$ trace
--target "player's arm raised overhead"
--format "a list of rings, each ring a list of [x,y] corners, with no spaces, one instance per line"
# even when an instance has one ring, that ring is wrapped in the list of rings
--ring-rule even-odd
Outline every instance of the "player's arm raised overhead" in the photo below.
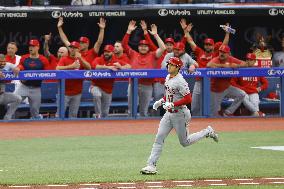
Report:
[[[151,24],[151,30],[149,30],[149,32],[152,36],[153,35],[157,42],[159,47],[156,51],[156,58],[160,58],[165,50],[166,50],[166,47],[163,41],[159,36],[157,30],[157,26],[155,24]]]
[[[180,24],[184,32],[184,34],[188,43],[190,46],[192,50],[192,51],[196,51],[195,50],[197,46],[193,40],[193,39],[190,34],[191,31],[193,27],[192,23],[189,23],[188,26],[185,19],[181,19]]]
[[[147,29],[147,23],[143,20],[141,20],[140,23],[140,25],[143,31],[145,39],[149,44],[149,47],[150,51],[155,51],[159,48],[152,42],[154,41],[152,41]]]
[[[132,20],[131,20],[128,25],[127,31],[123,38],[122,43],[122,45],[125,51],[128,56],[131,54],[130,51],[133,51],[129,45],[128,44],[131,33],[137,28],[136,23],[136,21]]]
[[[99,33],[98,38],[95,44],[94,45],[94,50],[96,54],[98,54],[101,46],[103,42],[104,37],[104,33],[106,25],[106,20],[104,18],[100,18],[99,23],[97,23],[99,27]]]
[[[65,46],[68,47],[70,46],[70,43],[65,33],[64,32],[62,27],[64,23],[63,21],[63,17],[60,17],[58,21],[58,22],[57,26],[60,37]]]
[[[44,56],[47,58],[49,58],[51,53],[50,54],[49,47],[49,42],[51,38],[51,33],[47,34],[49,35],[44,35],[44,46],[43,44],[44,52]]]
[[[229,43],[230,36],[230,32],[224,28],[222,28],[225,32],[225,36],[223,40],[223,43],[222,44],[228,45]],[[226,23],[226,26],[230,26],[229,23]]]

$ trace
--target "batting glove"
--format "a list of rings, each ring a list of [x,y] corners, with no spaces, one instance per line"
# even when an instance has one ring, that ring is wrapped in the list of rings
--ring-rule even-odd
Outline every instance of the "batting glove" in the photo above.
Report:
[[[164,99],[161,99],[157,101],[153,104],[153,109],[157,111],[157,109],[161,106],[164,101]]]
[[[169,110],[174,108],[174,104],[171,102],[166,102],[163,104],[163,108],[166,110]]]

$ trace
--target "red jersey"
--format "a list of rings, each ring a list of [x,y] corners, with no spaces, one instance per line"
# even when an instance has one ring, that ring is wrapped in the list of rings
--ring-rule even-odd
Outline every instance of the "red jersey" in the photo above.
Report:
[[[99,54],[95,53],[94,48],[92,48],[88,50],[83,52],[82,51],[80,52],[82,57],[88,62],[91,64],[93,60],[97,57],[99,56],[97,55]]]
[[[12,57],[8,55],[6,55],[5,58],[6,62],[13,63],[11,64],[16,64],[16,56]]]
[[[128,43],[130,35],[126,33],[122,41],[122,44],[124,48],[126,53],[129,57],[131,66],[132,66],[132,69],[155,69],[156,67],[157,60],[155,51],[151,51],[144,55],[141,54],[132,49],[128,46]],[[154,83],[154,79],[139,79],[138,83],[145,85],[151,85]]]
[[[219,55],[215,52],[207,53],[202,49],[200,47],[196,46],[195,51],[194,51],[197,61],[199,68],[205,68],[207,67],[207,63],[215,57],[216,57]],[[196,77],[196,80],[202,80],[202,78],[198,77]]]
[[[127,55],[128,54],[123,53],[119,58],[118,56],[114,54],[116,59],[117,60],[119,61],[117,62],[121,61],[126,62],[124,63],[130,64],[130,61]],[[114,80],[119,81],[127,81],[130,79],[126,78],[117,78]]]
[[[261,84],[260,88],[262,89],[260,90],[266,90],[268,87],[268,80],[264,77],[239,77],[235,78],[232,78],[231,82],[231,86],[232,85],[241,89],[244,91],[248,94],[258,93],[257,88],[259,87],[259,83]]]
[[[81,93],[82,93],[83,83],[83,79],[67,79],[65,83],[65,95],[72,96],[77,95]],[[78,59],[68,56],[67,57],[63,57],[59,60],[58,65],[59,66],[67,66],[72,64]],[[84,69],[84,66],[83,68],[82,63],[80,60],[80,70]]]
[[[94,85],[99,87],[105,92],[111,94],[113,89],[113,83],[114,85],[115,78],[111,79],[98,79],[92,80],[92,81]],[[103,56],[95,58],[91,65],[92,69],[96,69],[97,65],[101,65],[112,66],[114,65],[114,63],[118,62],[123,66],[127,64],[126,62],[120,61],[119,61],[113,56],[111,60],[110,61],[106,61]]]
[[[231,84],[231,82],[230,84],[232,78],[219,78],[215,77],[217,78],[211,78],[211,91],[220,93],[227,89]],[[237,64],[241,64],[242,62],[242,61],[238,59],[231,56],[228,56],[227,60],[223,61],[220,61],[219,57],[217,57],[213,58],[210,62],[217,64],[233,63]]]

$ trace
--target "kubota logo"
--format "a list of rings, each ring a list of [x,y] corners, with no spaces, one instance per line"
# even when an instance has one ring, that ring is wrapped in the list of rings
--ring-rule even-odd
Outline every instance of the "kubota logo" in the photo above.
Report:
[[[63,11],[53,11],[51,14],[53,18],[65,17],[66,18],[81,18],[83,17],[83,13],[81,12],[75,11],[77,12]]]
[[[171,9],[159,9],[158,14],[161,16],[170,16],[168,15],[173,16],[186,16],[191,15],[191,14],[190,10],[181,10],[175,9],[177,10]]]

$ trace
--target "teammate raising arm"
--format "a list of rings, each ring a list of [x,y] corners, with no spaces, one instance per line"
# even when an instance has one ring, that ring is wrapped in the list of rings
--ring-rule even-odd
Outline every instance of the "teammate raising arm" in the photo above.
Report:
[[[191,114],[189,109],[185,106],[191,102],[191,98],[189,89],[188,84],[183,77],[179,72],[183,65],[183,62],[179,58],[175,57],[171,57],[168,62],[166,67],[169,74],[167,75],[165,85],[165,95],[161,100],[154,102],[153,109],[157,110],[158,107],[163,105],[163,107],[166,111],[166,112],[160,122],[158,132],[154,143],[152,149],[151,154],[148,160],[146,167],[142,168],[141,173],[144,174],[156,174],[157,172],[156,165],[159,158],[160,157],[165,139],[173,128],[175,129],[179,139],[180,144],[184,147],[186,147],[200,140],[205,137],[209,137],[213,139],[217,142],[218,140],[218,136],[215,132],[213,128],[209,126],[201,131],[190,135],[187,128],[189,124],[191,118]]]

